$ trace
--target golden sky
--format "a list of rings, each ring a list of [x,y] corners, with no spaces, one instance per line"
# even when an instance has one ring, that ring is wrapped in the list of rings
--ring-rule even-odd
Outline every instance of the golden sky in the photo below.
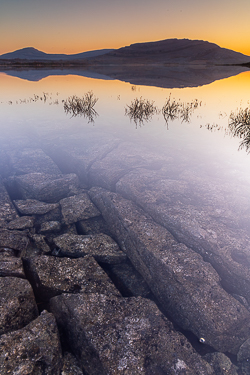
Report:
[[[249,20],[250,0],[212,0],[208,1],[198,0],[91,0],[1,0],[0,12],[0,31],[1,35],[0,54],[9,52],[26,47],[33,47],[48,53],[65,53],[69,54],[104,48],[117,48],[134,43],[176,38],[202,39],[245,54],[250,55],[250,24]]]

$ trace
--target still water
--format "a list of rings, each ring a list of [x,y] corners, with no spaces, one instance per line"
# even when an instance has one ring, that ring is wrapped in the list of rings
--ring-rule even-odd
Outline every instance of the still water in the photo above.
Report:
[[[233,136],[228,127],[231,113],[237,114],[240,108],[244,109],[249,106],[249,94],[250,72],[244,72],[232,77],[216,81],[208,85],[192,88],[171,89],[145,86],[138,86],[116,80],[81,77],[76,75],[50,76],[36,82],[13,77],[0,72],[0,116],[1,138],[12,138],[18,135],[36,134],[38,136],[55,137],[64,134],[83,134],[87,131],[96,134],[115,137],[135,143],[135,147],[139,144],[155,149],[160,154],[169,156],[179,154],[186,159],[191,169],[199,168],[201,174],[206,170],[215,175],[223,173],[224,178],[241,181],[250,182],[249,168],[250,160],[245,147],[240,148],[242,139]],[[83,115],[75,116],[65,112],[65,101],[72,96],[81,97],[92,91],[93,97],[97,99],[94,109],[95,113],[92,119]],[[154,108],[154,112],[140,120],[129,116],[129,106],[133,105],[135,100],[148,101]],[[164,118],[162,111],[169,99],[170,105],[174,102],[178,104],[182,110],[176,116]]]
[[[51,76],[35,81],[0,73],[0,148],[10,155],[15,146],[42,148],[56,161],[63,172],[68,173],[67,155],[84,169],[90,182],[88,187],[95,185],[116,191],[139,204],[158,223],[171,232],[177,240],[201,255],[199,262],[206,271],[203,276],[196,276],[197,269],[186,278],[190,286],[190,296],[182,307],[182,300],[176,308],[181,313],[178,322],[184,329],[190,329],[198,338],[203,338],[203,329],[210,318],[216,328],[210,336],[210,328],[204,331],[210,337],[208,343],[216,349],[237,354],[234,342],[227,345],[227,335],[231,336],[231,328],[226,328],[222,346],[217,341],[221,326],[227,323],[229,317],[223,314],[229,312],[234,322],[236,302],[246,307],[245,314],[249,316],[250,304],[250,255],[249,251],[250,219],[250,156],[248,152],[249,126],[250,122],[249,103],[250,72],[246,71],[239,74],[198,87],[168,88],[131,84],[99,75],[92,77],[73,74]],[[164,295],[163,302],[169,300],[170,315],[175,319],[175,310],[171,310],[173,296],[167,294],[168,283],[164,284],[164,272],[157,278],[158,270],[152,271],[152,266],[147,264],[156,285],[164,285],[160,295]],[[218,286],[224,292],[207,300],[203,295],[202,285],[213,284],[214,270],[218,272]],[[193,328],[188,326],[185,313],[193,315],[193,306],[200,306],[199,319],[193,318]],[[183,255],[183,262],[188,265],[182,274],[185,286],[186,270],[193,270],[193,259]],[[198,331],[196,327],[203,313],[202,331]],[[235,126],[240,125],[241,137],[235,135]],[[107,212],[105,220],[112,220],[112,213]],[[92,197],[98,202],[98,194],[92,192]],[[106,208],[99,202],[105,216]],[[167,257],[162,260],[162,264],[167,264]],[[194,302],[190,308],[189,301],[190,297]],[[203,312],[203,306],[206,302],[208,307]],[[246,340],[245,336],[240,338],[240,343]],[[170,251],[175,256],[174,246]],[[144,231],[137,233],[143,237]],[[178,293],[183,293],[183,287]]]

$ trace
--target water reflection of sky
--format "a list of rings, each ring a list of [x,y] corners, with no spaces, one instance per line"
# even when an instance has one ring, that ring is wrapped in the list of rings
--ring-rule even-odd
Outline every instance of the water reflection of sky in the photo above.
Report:
[[[206,86],[193,88],[173,89],[167,89],[143,86],[134,86],[130,84],[114,80],[109,81],[68,75],[49,77],[37,82],[31,82],[0,74],[1,91],[0,95],[1,137],[5,134],[11,136],[16,133],[31,132],[40,135],[46,135],[64,132],[82,133],[87,129],[94,133],[103,132],[128,140],[153,147],[159,152],[165,154],[167,150],[187,156],[193,163],[215,171],[217,164],[226,176],[248,181],[250,158],[244,150],[238,151],[240,140],[229,135],[227,128],[230,113],[240,107],[244,108],[249,105],[249,96],[250,72],[245,72],[233,77],[215,82]],[[94,123],[89,123],[87,118],[80,116],[73,117],[65,114],[63,104],[68,97],[75,95],[81,97],[91,90],[98,99],[95,108],[98,114]],[[190,103],[196,100],[200,103],[191,115],[189,123],[178,118],[166,124],[161,110],[169,97],[174,100],[184,103]],[[153,114],[151,119],[138,126],[125,114],[125,108],[136,98],[144,98],[154,103],[160,112]],[[39,99],[35,101],[36,95]]]

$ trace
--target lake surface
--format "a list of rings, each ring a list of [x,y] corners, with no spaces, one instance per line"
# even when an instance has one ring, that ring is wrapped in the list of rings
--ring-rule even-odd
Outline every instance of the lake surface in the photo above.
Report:
[[[138,86],[116,80],[96,79],[72,75],[60,76],[53,76],[34,82],[9,76],[3,73],[0,74],[1,90],[0,96],[1,138],[6,136],[12,138],[18,135],[37,134],[37,136],[55,137],[55,134],[83,134],[87,131],[97,135],[110,135],[155,149],[161,154],[169,156],[178,154],[185,158],[191,169],[198,169],[201,174],[208,173],[235,182],[250,182],[249,167],[250,159],[245,148],[238,150],[242,140],[233,136],[228,127],[230,113],[249,106],[249,94],[250,72],[244,72],[232,77],[216,81],[208,85],[192,88],[170,89],[145,86]],[[94,107],[96,114],[92,123],[89,118],[82,116],[72,117],[70,113],[66,114],[64,110],[64,101],[73,96],[81,97],[91,91],[98,100]],[[136,99],[148,100],[159,111],[141,122],[126,115],[125,110]],[[173,121],[169,118],[167,123],[161,111],[168,99],[180,103],[184,109],[196,102],[196,107],[189,110],[186,119],[181,112]]]
[[[34,82],[34,70],[30,81],[27,72],[11,72],[12,76],[0,72],[0,147],[11,159],[13,150],[27,147],[42,148],[59,166],[64,173],[79,171],[83,187],[99,186],[110,191],[115,191],[135,202],[160,225],[166,228],[178,243],[184,243],[192,254],[200,253],[199,262],[214,276],[217,271],[221,278],[214,277],[218,282],[221,295],[225,292],[230,301],[221,306],[222,311],[234,311],[236,299],[243,306],[248,314],[250,299],[250,276],[249,272],[250,258],[249,246],[250,226],[250,156],[248,152],[247,131],[240,137],[234,135],[234,128],[229,126],[233,118],[237,123],[238,113],[249,114],[249,102],[250,72],[246,71],[202,86],[190,87],[174,88],[141,85],[128,83],[99,74],[86,76],[73,74],[50,76]],[[240,344],[235,350],[234,343],[227,346],[227,327],[223,334],[222,344],[217,342],[217,327],[220,331],[220,319],[227,321],[217,311],[217,296],[210,312],[204,312],[204,326],[209,318],[214,325],[214,313],[219,323],[207,342],[217,350],[236,354]],[[190,329],[185,318],[193,315],[192,305],[189,310],[181,305],[178,323],[184,330],[189,329],[198,337],[204,338],[202,332],[196,326],[196,317]],[[70,103],[87,96],[92,96],[92,112],[75,113],[70,111]],[[94,190],[92,197],[105,217],[106,212]],[[175,310],[171,310],[170,302],[169,310],[171,318],[175,321]],[[203,305],[202,299],[198,293],[197,304]],[[140,112],[135,111],[135,104],[144,109]],[[205,273],[200,280],[206,284],[207,277]],[[111,213],[104,219],[112,222]],[[23,169],[18,164],[17,175]],[[0,165],[4,171],[3,160]],[[206,335],[212,330],[208,327]],[[119,215],[119,204],[116,208]],[[192,289],[190,294],[193,299]]]

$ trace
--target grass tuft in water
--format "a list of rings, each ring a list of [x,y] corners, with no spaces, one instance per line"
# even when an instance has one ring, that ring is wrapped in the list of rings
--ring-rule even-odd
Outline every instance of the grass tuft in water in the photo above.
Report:
[[[169,97],[166,102],[162,109],[162,113],[164,118],[166,122],[167,125],[169,121],[170,120],[181,119],[182,122],[190,122],[191,116],[194,111],[201,103],[196,99],[190,103],[183,103],[179,100],[180,101],[176,101],[175,99],[171,100],[171,95],[169,95]]]
[[[154,101],[150,101],[147,99],[143,99],[141,96],[139,99],[137,98],[132,101],[130,105],[128,105],[125,109],[125,113],[129,118],[135,122],[136,126],[139,124],[139,126],[143,125],[144,122],[147,122],[151,120],[153,115],[158,113],[159,111],[155,105],[154,106]]]
[[[240,144],[239,149],[245,149],[249,154],[250,150],[250,107],[248,107],[244,109],[241,108],[234,113],[232,111],[229,117],[229,122],[228,126],[231,133],[234,137],[238,137],[242,139],[241,143]]]
[[[94,108],[95,105],[98,100],[94,95],[92,91],[88,92],[81,98],[74,95],[66,99],[64,103],[64,110],[67,114],[69,113],[73,117],[79,116],[83,116],[88,119],[88,122],[94,122],[95,117],[99,116],[98,115],[98,114]]]

